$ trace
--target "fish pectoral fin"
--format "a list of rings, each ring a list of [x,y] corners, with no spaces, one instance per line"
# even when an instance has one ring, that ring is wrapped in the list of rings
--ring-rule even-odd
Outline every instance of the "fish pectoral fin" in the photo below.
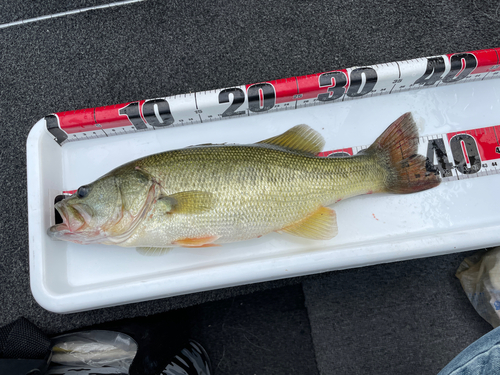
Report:
[[[266,144],[278,146],[293,151],[297,151],[309,153],[316,155],[323,150],[325,142],[323,137],[319,133],[308,126],[309,125],[302,124],[294,127],[282,134],[256,143],[261,144]]]
[[[166,254],[171,251],[174,247],[137,247],[136,250],[139,254],[146,256],[161,256]]]
[[[159,198],[157,202],[157,211],[160,212],[175,214],[189,214],[200,213],[208,210],[213,207],[213,194],[208,192],[200,191],[196,191],[186,191],[173,194],[166,196],[164,195]]]
[[[176,245],[183,247],[192,247],[196,248],[201,247],[206,247],[221,246],[217,244],[212,243],[217,240],[220,236],[205,236],[207,237],[187,238],[183,238],[172,242]]]
[[[336,214],[334,210],[326,207],[321,207],[309,215],[301,220],[278,231],[278,233],[287,233],[293,235],[310,239],[321,240],[327,240],[335,237],[338,233]]]

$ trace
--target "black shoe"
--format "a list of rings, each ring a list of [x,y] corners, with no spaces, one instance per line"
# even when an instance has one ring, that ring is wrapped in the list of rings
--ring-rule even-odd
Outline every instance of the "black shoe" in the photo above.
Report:
[[[127,375],[127,374],[118,369],[110,367],[93,368],[91,367],[69,366],[53,366],[44,374],[47,375]]]
[[[190,339],[188,345],[181,350],[159,375],[211,375],[211,366],[209,358],[204,348],[198,343]],[[68,375],[72,374],[85,375],[111,374],[122,375],[126,375],[122,370],[112,367],[96,367],[82,365],[80,366],[54,366],[49,369],[47,375]]]
[[[181,350],[181,353],[176,355],[170,364],[162,371],[161,375],[211,375],[211,364],[208,355],[202,346],[193,340],[190,340],[188,346]]]

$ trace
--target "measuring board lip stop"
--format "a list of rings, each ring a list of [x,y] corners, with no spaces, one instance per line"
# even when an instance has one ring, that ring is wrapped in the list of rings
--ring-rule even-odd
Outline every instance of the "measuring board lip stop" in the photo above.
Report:
[[[45,117],[47,128],[58,144],[63,145],[68,142],[106,137],[143,131],[165,129],[170,127],[209,122],[236,117],[268,113],[281,110],[297,109],[309,106],[390,94],[412,90],[500,77],[500,48],[495,48],[467,52],[441,55],[367,66],[356,67],[231,87],[212,90],[130,102],[119,104],[50,114]]]

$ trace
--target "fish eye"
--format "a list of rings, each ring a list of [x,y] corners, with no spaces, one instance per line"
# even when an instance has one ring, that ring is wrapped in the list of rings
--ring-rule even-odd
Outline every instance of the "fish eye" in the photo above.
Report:
[[[84,198],[89,195],[90,190],[91,189],[87,186],[81,186],[77,191],[77,196],[80,198]]]

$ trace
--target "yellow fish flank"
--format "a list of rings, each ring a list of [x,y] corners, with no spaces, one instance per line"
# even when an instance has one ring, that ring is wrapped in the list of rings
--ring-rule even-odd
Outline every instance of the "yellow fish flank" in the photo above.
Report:
[[[283,134],[252,145],[205,145],[170,151],[138,159],[117,168],[90,184],[80,187],[74,195],[55,205],[64,222],[50,227],[47,233],[54,238],[83,244],[98,243],[141,248],[143,253],[161,253],[164,249],[175,246],[194,247],[212,246],[259,237],[272,232],[286,233],[312,239],[329,239],[338,234],[335,211],[327,207],[342,199],[362,194],[383,192],[398,193],[413,193],[437,186],[440,180],[436,173],[425,170],[426,158],[417,154],[418,132],[409,112],[398,119],[367,149],[355,156],[342,158],[323,158],[315,156],[322,150],[325,141],[318,133],[305,125],[296,126]]]

